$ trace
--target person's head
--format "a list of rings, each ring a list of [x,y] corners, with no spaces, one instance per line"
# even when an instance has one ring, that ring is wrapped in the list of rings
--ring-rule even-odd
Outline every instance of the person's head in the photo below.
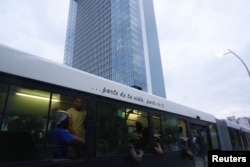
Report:
[[[60,110],[58,111],[57,112],[55,116],[55,121],[56,127],[60,127],[66,129],[69,127],[69,117],[67,113],[67,112]]]
[[[159,143],[160,141],[160,137],[158,136],[154,136],[154,143]]]
[[[76,98],[74,101],[74,108],[78,111],[80,111],[82,109],[83,105],[83,100],[80,98]]]
[[[136,124],[136,132],[138,133],[142,133],[143,131],[143,127],[141,123],[137,121],[135,124]]]

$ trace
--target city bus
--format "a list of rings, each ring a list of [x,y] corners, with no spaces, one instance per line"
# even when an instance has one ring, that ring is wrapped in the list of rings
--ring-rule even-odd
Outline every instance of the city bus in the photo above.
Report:
[[[2,45],[0,45],[0,162],[0,166],[38,167],[62,167],[75,166],[94,167],[104,166],[117,167],[138,166],[149,167],[153,166],[162,167],[182,167],[207,166],[207,151],[212,150],[220,150],[221,146],[217,128],[217,124],[218,120],[213,115],[172,102],[168,100],[91,74],[42,58]],[[67,111],[73,104],[75,98],[79,98],[83,100],[86,113],[85,124],[85,139],[84,153],[80,156],[70,156],[63,158],[55,158],[55,152],[56,146],[48,142],[48,132],[53,126],[55,113],[60,110]],[[131,140],[130,135],[136,133],[138,121],[146,132],[144,135],[145,140],[143,150],[144,153],[140,161],[135,161],[129,151]],[[156,153],[154,149],[156,138],[164,152],[161,154]],[[184,138],[190,154],[188,156],[182,145]],[[63,146],[70,150],[71,146]]]

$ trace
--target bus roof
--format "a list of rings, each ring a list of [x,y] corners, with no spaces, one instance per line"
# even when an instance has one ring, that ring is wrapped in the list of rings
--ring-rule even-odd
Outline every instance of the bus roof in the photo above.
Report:
[[[228,127],[229,127],[240,130],[241,126],[235,122],[227,120],[225,120]]]
[[[17,50],[11,48],[0,44],[0,70],[1,72],[23,77],[31,79],[65,87],[106,97],[119,100],[128,102],[161,110],[193,118],[199,118],[200,120],[204,120],[215,123],[216,121],[214,116],[210,114],[203,112],[169,101],[165,99],[130,87],[105,79],[82,71],[77,69],[66,66],[62,64],[58,63]]]

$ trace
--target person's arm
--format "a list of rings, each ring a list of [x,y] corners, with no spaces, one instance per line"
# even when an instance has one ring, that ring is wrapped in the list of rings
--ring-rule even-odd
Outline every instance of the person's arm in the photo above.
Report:
[[[156,142],[154,148],[155,152],[159,154],[163,154],[163,151],[161,146],[160,143]]]
[[[140,148],[138,151],[137,149],[138,153],[136,151],[132,143],[129,147],[129,152],[131,156],[134,160],[139,161],[137,162],[141,161],[142,157],[144,153]]]
[[[85,143],[85,141],[81,138],[77,136],[73,135],[72,140],[71,139],[70,144],[77,145],[84,145]]]
[[[80,146],[85,144],[85,142],[82,138],[78,137],[75,135],[74,135],[67,130],[58,129],[60,130],[59,132],[61,133],[56,134],[60,136],[62,143],[60,144],[74,145],[78,145]]]

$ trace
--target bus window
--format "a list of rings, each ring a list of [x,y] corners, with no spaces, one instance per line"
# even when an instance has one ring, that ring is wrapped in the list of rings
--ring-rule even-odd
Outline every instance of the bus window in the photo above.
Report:
[[[229,128],[229,133],[231,140],[232,146],[234,151],[238,151],[242,150],[242,148],[240,143],[238,134],[237,130],[233,129],[234,128]]]
[[[242,147],[242,149],[245,151],[250,151],[250,143],[248,142],[250,142],[249,138],[249,134],[243,131],[242,130],[239,134],[242,145],[241,143]]]
[[[162,142],[162,138],[161,133],[162,135],[161,123],[161,119],[160,114],[153,114],[152,119],[153,123],[153,127],[154,135],[153,133],[154,137],[153,135],[154,145],[154,152],[158,154],[162,154],[163,153]]]
[[[161,137],[162,130],[161,129],[161,118],[159,114],[153,114],[152,119],[153,122],[154,136],[159,137]]]
[[[187,129],[187,125],[185,120],[179,119],[179,124],[178,122],[179,130],[179,147],[181,150],[184,156],[192,160],[194,159],[193,153],[191,152],[190,147],[190,139],[188,138]]]
[[[179,133],[178,120],[179,119],[168,116],[162,116],[161,118],[162,132],[163,148],[165,152],[174,151],[178,151],[179,149],[178,143]]]
[[[190,140],[188,137],[187,130],[186,121],[181,119],[180,118],[178,123],[179,131],[179,140],[180,146],[178,147],[183,149],[184,146],[187,150],[188,149],[190,148],[189,144],[189,140]]]
[[[213,150],[219,149],[219,144],[216,130],[215,125],[216,124],[212,124],[210,125],[209,126],[209,130],[211,138],[212,148],[210,149],[215,149]]]
[[[126,108],[121,106],[117,106],[112,104],[106,103],[101,103],[101,102],[97,104],[97,112],[96,139],[96,149],[95,147],[96,155],[97,157],[118,155],[127,153],[127,134],[126,115],[125,117],[126,112]]]
[[[6,111],[4,119],[8,124],[2,127],[2,134],[1,138],[3,139],[5,144],[4,146],[5,154],[3,160],[29,160],[38,158],[43,149],[44,137],[48,112],[49,106],[50,97],[50,93],[48,92],[36,89],[31,89],[23,87],[15,86],[11,86],[10,91],[8,98],[8,102],[6,107]]]
[[[137,110],[116,105],[107,103],[103,103],[99,102],[97,105],[97,115],[96,138],[96,156],[98,157],[105,156],[124,155],[128,153],[128,146],[130,141],[131,134],[134,134],[135,138],[140,137],[138,136],[143,136],[145,140],[143,140],[144,149],[146,149],[148,136],[148,113]]]
[[[45,130],[45,123],[47,119],[47,115],[49,106],[50,94],[49,92],[34,89],[30,89],[22,87],[16,86],[12,86],[10,92],[7,106],[6,117],[8,120],[8,128],[4,130],[7,131],[27,131],[31,133],[33,133],[37,130]]]
[[[128,130],[128,140],[130,144],[135,145],[136,148],[138,146],[137,150],[138,149],[143,151],[146,153],[150,152],[148,142],[149,137],[148,118],[148,113],[146,112],[128,108],[129,109],[126,109],[127,124]],[[134,136],[134,140],[133,137],[131,140],[131,136]]]
[[[55,122],[55,114],[59,111],[63,111],[67,113],[69,117],[69,130],[72,134],[77,136],[81,138],[85,141],[85,119],[87,112],[87,102],[84,98],[78,97],[74,97],[66,95],[53,93],[51,103],[50,117],[48,125],[49,130],[48,134],[47,147],[47,156],[53,158],[79,158],[83,157],[84,153],[84,151],[83,147],[74,147],[68,143],[63,143],[55,138],[55,133],[53,133],[56,127]]]

